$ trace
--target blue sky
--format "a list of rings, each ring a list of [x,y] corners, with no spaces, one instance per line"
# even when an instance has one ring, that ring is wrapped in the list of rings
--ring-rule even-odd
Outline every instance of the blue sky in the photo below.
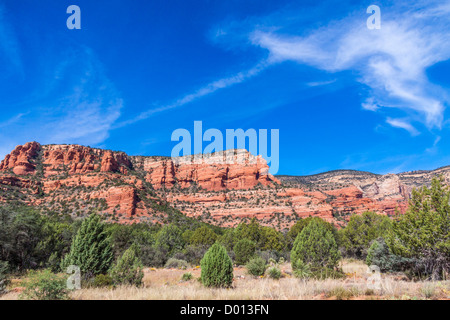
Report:
[[[170,155],[175,143],[171,141],[171,133],[178,128],[193,130],[194,121],[202,120],[204,129],[280,129],[280,174],[303,175],[338,169],[352,169],[383,173],[392,173],[450,165],[450,134],[448,116],[450,77],[450,1],[249,1],[240,0],[214,1],[36,0],[0,0],[0,158],[10,152],[16,145],[31,141],[43,143],[74,143],[124,151],[131,155]],[[73,4],[81,6],[82,30],[66,29],[67,7]],[[381,30],[368,30],[366,8],[373,4],[381,6]]]

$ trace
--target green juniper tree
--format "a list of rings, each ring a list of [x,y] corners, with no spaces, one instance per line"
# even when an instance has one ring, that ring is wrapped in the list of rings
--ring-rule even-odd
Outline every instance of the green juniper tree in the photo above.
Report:
[[[137,256],[137,247],[134,243],[130,248],[126,250],[122,256],[118,261],[116,265],[113,266],[110,272],[110,275],[115,285],[120,285],[124,284],[137,286],[137,287],[142,285],[142,280],[144,276],[142,262]]]
[[[207,287],[230,287],[232,283],[233,279],[233,269],[232,262],[230,258],[227,253],[226,249],[220,244],[216,243],[206,252],[201,262],[201,282]]]
[[[114,255],[112,250],[110,238],[105,230],[105,226],[101,221],[100,216],[93,214],[84,220],[81,226],[72,242],[70,252],[66,255],[62,261],[61,266],[64,269],[71,265],[78,266],[83,274],[88,276],[91,275],[106,274],[112,263]]]
[[[408,209],[405,214],[398,217],[393,226],[393,231],[387,240],[389,246],[394,254],[409,258],[415,259],[416,272],[436,278],[445,278],[450,273],[450,191],[449,187],[445,185],[442,176],[441,178],[433,178],[430,189],[425,186],[417,190],[413,190],[412,195]]]
[[[341,257],[333,233],[320,218],[313,218],[307,226],[298,234],[293,246],[291,253],[291,263],[294,271],[301,265],[306,264],[310,265],[313,269],[318,270],[323,268],[334,269],[337,265]]]

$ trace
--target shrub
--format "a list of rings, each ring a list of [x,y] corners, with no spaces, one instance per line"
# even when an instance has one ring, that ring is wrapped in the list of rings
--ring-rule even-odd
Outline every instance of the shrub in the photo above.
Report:
[[[379,215],[373,212],[365,212],[361,215],[353,215],[350,219],[346,227],[340,230],[339,235],[340,233],[341,246],[344,248],[347,255],[359,258],[365,258],[367,254],[367,250],[369,247],[371,242],[380,237],[386,236],[393,226],[390,217]]]
[[[27,278],[23,283],[24,289],[20,296],[21,299],[40,300],[68,300],[67,279],[67,275],[60,275],[52,273],[50,269],[45,269],[40,271],[29,271]]]
[[[417,261],[420,267],[418,271],[435,279],[444,279],[450,272],[450,239],[449,235],[450,225],[450,191],[449,187],[445,185],[443,178],[433,178],[431,188],[423,187],[417,190],[413,190],[408,209],[405,214],[398,217],[393,226],[393,231],[388,238],[388,244],[393,253],[400,256],[413,259]]]
[[[182,281],[190,281],[193,277],[192,273],[188,272],[189,273],[184,273],[182,277]]]
[[[327,293],[327,297],[336,297],[337,300],[347,300],[351,298],[359,295],[359,292],[357,288],[354,288],[346,289],[340,286],[334,288]]]
[[[210,246],[216,242],[217,238],[217,234],[209,228],[207,226],[203,226],[199,228],[195,230],[195,231],[190,238],[190,243],[193,245],[205,245]]]
[[[281,271],[278,267],[274,266],[268,269],[268,274],[270,278],[277,280],[281,278]]]
[[[140,260],[136,255],[136,246],[132,245],[129,249],[127,249],[114,267],[110,270],[110,275],[115,285],[133,285],[137,287],[142,285],[142,280],[144,276],[142,264]]]
[[[78,266],[85,276],[103,274],[107,273],[113,261],[113,253],[110,240],[105,230],[105,226],[101,221],[98,215],[92,214],[82,222],[81,226],[72,242],[70,252],[66,255],[61,264],[62,269],[65,270],[68,266],[73,265]]]
[[[189,267],[188,263],[184,260],[182,260],[174,258],[170,258],[165,265],[165,268],[169,268],[185,270],[186,269]]]
[[[171,224],[163,227],[160,231],[157,236],[156,243],[156,247],[165,249],[170,257],[172,255],[176,252],[181,251],[184,247],[185,243],[183,239],[181,230],[176,226]]]
[[[112,276],[106,275],[101,274],[96,276],[95,277],[92,282],[92,286],[96,288],[112,287],[114,283],[113,284],[113,279],[110,277]]]
[[[151,267],[163,267],[167,261],[167,249],[160,247],[155,247],[147,245],[143,246],[141,246],[139,250],[139,255],[142,262],[144,266]]]
[[[375,265],[379,267],[381,272],[394,272],[401,271],[407,268],[413,263],[411,259],[401,257],[393,254],[387,245],[384,239],[380,237],[380,239],[374,241],[370,247],[367,254],[366,263],[368,266]]]
[[[175,258],[179,259],[184,260],[193,265],[199,265],[202,258],[206,252],[208,248],[209,247],[202,245],[198,245],[200,246],[187,246],[182,253],[175,254],[174,257]]]
[[[205,286],[210,287],[229,287],[232,285],[233,277],[233,267],[232,262],[226,251],[224,247],[217,243],[216,242],[205,254],[205,255],[201,261],[201,281]]]
[[[0,295],[6,293],[6,288],[9,283],[8,272],[8,263],[3,261],[0,261]]]
[[[263,258],[259,257],[257,257],[252,259],[247,263],[246,267],[249,274],[255,276],[260,276],[264,275],[266,268],[266,262]]]
[[[293,262],[292,266],[293,272],[295,276],[301,279],[306,279],[310,277],[311,277],[312,273],[310,265],[308,264],[303,263],[299,258],[295,264]]]
[[[344,271],[329,268],[325,267],[317,269],[313,269],[309,277],[317,280],[334,279],[342,279],[346,277],[346,275],[342,272]]]
[[[254,256],[256,248],[256,246],[254,242],[250,240],[246,239],[242,239],[236,243],[233,250],[235,255],[235,263],[239,265],[244,265]]]
[[[294,243],[291,253],[291,260],[293,271],[298,265],[299,260],[303,263],[310,264],[312,269],[319,269],[325,267],[332,269],[336,267],[340,258],[340,253],[333,234],[319,218],[314,218],[302,231],[297,237]]]

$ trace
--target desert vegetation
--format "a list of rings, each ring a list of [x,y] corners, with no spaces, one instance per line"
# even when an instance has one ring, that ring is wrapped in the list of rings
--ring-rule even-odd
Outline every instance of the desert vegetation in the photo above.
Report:
[[[84,219],[74,219],[64,214],[45,215],[31,208],[11,205],[0,207],[0,298],[9,299],[61,300],[66,299],[308,299],[316,298],[327,299],[449,299],[450,245],[450,192],[441,179],[434,179],[431,186],[414,190],[408,211],[391,219],[372,212],[352,216],[346,226],[338,230],[335,226],[316,217],[301,219],[289,230],[282,232],[270,227],[262,226],[254,219],[230,229],[211,226],[205,223],[191,223],[184,218],[165,225],[145,223],[128,225],[108,223],[95,213]],[[68,275],[66,271],[69,265],[79,266],[81,273],[81,289],[71,290],[65,285]],[[367,272],[368,266],[374,266],[382,273],[375,275]]]

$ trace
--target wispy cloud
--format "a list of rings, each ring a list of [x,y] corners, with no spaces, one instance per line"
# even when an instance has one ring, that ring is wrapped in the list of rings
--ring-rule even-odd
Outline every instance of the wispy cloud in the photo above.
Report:
[[[50,77],[44,77],[39,80],[46,84],[53,83],[51,86],[45,85],[45,95],[41,95],[38,99],[25,97],[26,106],[20,106],[27,111],[22,111],[16,115],[0,123],[2,146],[1,150],[9,150],[16,145],[29,141],[38,141],[42,143],[76,143],[88,145],[96,145],[102,143],[108,138],[112,125],[120,116],[123,102],[114,86],[105,74],[102,65],[90,49],[84,48],[72,48],[72,53],[68,52],[64,53],[65,60],[60,63],[56,62],[55,72],[49,72]],[[55,75],[59,78],[53,84]],[[14,139],[9,135],[14,131]]]
[[[316,30],[307,35],[299,36],[294,34],[265,31],[258,28],[251,34],[252,43],[269,51],[269,61],[273,64],[289,61],[293,61],[320,69],[331,73],[348,70],[357,71],[359,75],[358,81],[370,88],[370,95],[362,105],[365,109],[375,111],[381,108],[388,112],[387,108],[399,109],[406,113],[403,120],[388,120],[389,124],[408,130],[412,135],[418,132],[410,123],[420,122],[426,125],[429,129],[442,127],[445,106],[448,102],[446,91],[430,82],[426,74],[427,68],[439,62],[450,59],[450,28],[449,24],[450,12],[447,5],[438,7],[434,1],[434,6],[421,7],[418,11],[417,7],[409,11],[399,11],[392,7],[389,11],[382,11],[382,30],[369,30],[366,26],[366,17],[364,10],[358,15],[354,14],[340,20],[330,22],[328,26]],[[431,14],[438,12],[441,16],[438,20]]]
[[[229,77],[222,78],[210,83],[194,92],[186,95],[170,104],[164,105],[150,109],[129,120],[124,121],[116,125],[115,128],[118,128],[135,123],[139,121],[144,120],[157,113],[158,113],[181,107],[198,99],[213,93],[219,90],[224,89],[243,82],[257,75],[268,66],[268,62],[264,61],[245,71],[239,72]]]
[[[324,86],[332,84],[336,82],[338,80],[336,79],[332,79],[334,80],[322,81],[310,82],[306,84],[307,86],[312,87]]]
[[[411,125],[411,124],[404,120],[400,119],[393,119],[389,118],[385,121],[393,127],[403,129],[409,132],[412,136],[416,136],[420,134],[418,130]]]

